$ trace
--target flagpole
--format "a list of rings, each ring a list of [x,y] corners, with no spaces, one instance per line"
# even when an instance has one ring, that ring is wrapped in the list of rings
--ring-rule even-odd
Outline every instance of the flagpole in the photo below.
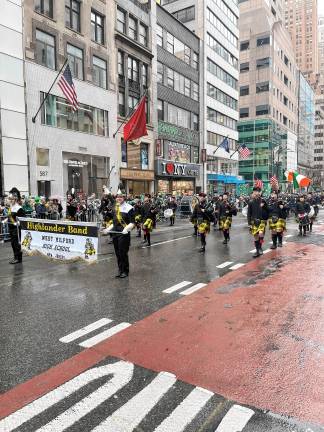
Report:
[[[63,64],[56,77],[47,93],[35,115],[32,118],[32,122],[35,123],[36,119],[36,118],[45,102],[49,95],[49,94],[57,80],[57,79],[61,73],[64,67],[68,61],[68,58],[66,58]]]
[[[120,129],[127,121],[132,115],[134,112],[136,108],[140,103],[142,101],[143,97],[146,97],[147,93],[148,90],[146,89],[143,94],[139,99],[139,100],[135,106],[134,105],[133,109],[129,115],[128,113],[128,117],[127,115],[124,120],[117,129],[113,135],[113,137],[114,139]]]

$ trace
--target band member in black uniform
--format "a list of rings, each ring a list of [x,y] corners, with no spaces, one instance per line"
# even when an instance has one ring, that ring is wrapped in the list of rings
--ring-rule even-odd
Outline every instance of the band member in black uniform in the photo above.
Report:
[[[314,208],[314,214],[311,216],[309,216],[309,231],[312,232],[313,223],[314,223],[318,214],[319,209],[315,199],[314,198],[312,193],[310,191],[307,196],[307,200],[308,204]]]
[[[302,235],[306,236],[307,225],[309,224],[309,219],[308,214],[310,211],[310,207],[309,203],[305,201],[305,196],[303,195],[298,198],[296,206],[296,219],[299,226],[299,235],[302,236]]]
[[[116,202],[113,208],[113,223],[104,231],[108,233],[113,230],[113,242],[118,264],[119,272],[116,276],[118,278],[124,278],[128,277],[129,271],[129,260],[128,255],[130,244],[130,231],[134,228],[135,222],[134,208],[125,201],[126,195],[119,190],[117,191]]]
[[[210,231],[210,223],[213,218],[213,211],[212,207],[207,205],[206,197],[206,193],[199,193],[199,202],[195,205],[191,219],[192,223],[196,223],[198,228],[198,232],[200,233],[201,245],[200,252],[205,252],[206,242],[206,236]]]
[[[254,242],[256,251],[253,257],[256,258],[263,254],[262,245],[264,237],[269,213],[268,208],[266,202],[262,199],[261,194],[261,189],[257,187],[253,188],[252,198],[249,202],[248,206],[248,210],[247,217],[251,232],[254,238]]]
[[[224,238],[223,244],[227,244],[229,242],[230,238],[230,230],[232,223],[232,216],[235,216],[237,213],[236,207],[229,202],[227,193],[224,193],[219,208],[219,224],[220,228],[223,232]]]
[[[20,204],[21,202],[21,198],[20,191],[15,187],[11,189],[9,197],[10,202],[10,206],[8,212],[8,218],[6,222],[8,222],[9,231],[12,249],[13,249],[14,257],[10,262],[10,264],[16,264],[22,262],[22,255],[21,246],[19,241],[17,221],[17,217],[24,217],[25,213]]]
[[[173,214],[170,218],[170,226],[173,226],[175,222],[175,216],[177,208],[178,207],[176,201],[176,199],[173,195],[168,203],[168,208],[172,209],[173,213]]]
[[[141,238],[141,228],[142,218],[143,206],[141,200],[137,198],[135,201],[134,212],[135,210],[135,224],[137,232],[136,238],[137,237]]]
[[[151,247],[151,233],[155,224],[156,215],[158,211],[158,207],[154,204],[153,204],[151,200],[151,196],[147,193],[144,198],[144,202],[142,210],[142,218],[143,222],[142,227],[144,234],[144,238],[143,243],[147,242],[147,246]]]
[[[276,249],[278,245],[278,247],[282,247],[283,234],[286,229],[286,221],[288,213],[287,208],[284,203],[281,199],[279,200],[276,192],[271,193],[271,199],[269,205],[269,227],[271,231],[272,235],[272,239],[273,245],[272,243],[271,249]]]

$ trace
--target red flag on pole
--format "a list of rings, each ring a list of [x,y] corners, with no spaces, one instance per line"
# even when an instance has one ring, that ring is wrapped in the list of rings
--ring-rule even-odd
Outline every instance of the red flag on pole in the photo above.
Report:
[[[146,98],[144,95],[136,110],[132,115],[124,127],[124,140],[129,141],[134,140],[147,135],[146,122],[146,112],[145,108]]]

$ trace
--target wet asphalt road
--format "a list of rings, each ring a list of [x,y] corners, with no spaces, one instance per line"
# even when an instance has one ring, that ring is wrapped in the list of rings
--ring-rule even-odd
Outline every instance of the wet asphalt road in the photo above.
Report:
[[[1,293],[0,316],[0,393],[4,393],[18,385],[84,350],[79,344],[89,339],[89,334],[64,344],[59,339],[90,324],[106,318],[108,322],[100,327],[100,331],[108,330],[111,326],[123,323],[133,324],[181,297],[178,291],[167,293],[163,291],[185,280],[192,285],[200,283],[205,284],[231,271],[232,266],[237,267],[252,260],[253,241],[248,231],[245,219],[239,216],[234,221],[229,245],[223,245],[221,233],[214,231],[208,236],[206,254],[199,253],[200,239],[192,236],[192,225],[178,220],[175,228],[161,227],[152,235],[152,247],[148,248],[142,245],[141,241],[133,236],[130,257],[131,274],[127,280],[115,279],[116,269],[115,257],[106,236],[103,240],[102,254],[97,264],[89,265],[81,263],[57,264],[40,257],[25,257],[23,264],[13,267],[6,264],[11,251],[9,244],[0,245],[0,279]],[[199,416],[185,431],[215,431],[221,419],[233,404],[216,395],[212,397]],[[254,409],[254,419],[244,428],[244,432],[279,431],[315,431],[324,429],[283,420]],[[140,368],[135,368],[132,382],[125,394],[132,395],[157,374]],[[90,430],[99,423],[103,407],[68,429],[77,431]],[[295,222],[291,220],[288,225],[286,241],[312,242],[322,242],[324,237],[316,237],[315,233],[305,239],[298,239]],[[173,390],[174,394],[171,398],[170,407],[164,410],[169,411],[177,406],[177,400],[189,395],[189,385],[179,382]],[[138,426],[138,431],[153,431],[159,422],[162,410],[155,412]],[[19,430],[36,430],[42,422],[35,420]],[[263,249],[269,248],[270,237],[268,232]],[[318,219],[324,221],[324,211]],[[237,432],[233,428],[222,432]],[[215,400],[219,406],[215,412]],[[223,263],[232,263],[221,268]],[[220,409],[219,398],[223,399]],[[73,404],[73,397],[67,404]],[[106,413],[112,411],[111,405]]]

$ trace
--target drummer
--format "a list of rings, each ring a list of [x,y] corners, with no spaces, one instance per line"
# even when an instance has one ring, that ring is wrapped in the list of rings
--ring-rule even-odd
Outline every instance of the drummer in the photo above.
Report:
[[[177,206],[176,198],[175,196],[171,196],[170,201],[168,203],[168,209],[171,209],[172,211],[172,215],[170,217],[170,226],[173,226],[175,222],[175,216],[178,205]]]

